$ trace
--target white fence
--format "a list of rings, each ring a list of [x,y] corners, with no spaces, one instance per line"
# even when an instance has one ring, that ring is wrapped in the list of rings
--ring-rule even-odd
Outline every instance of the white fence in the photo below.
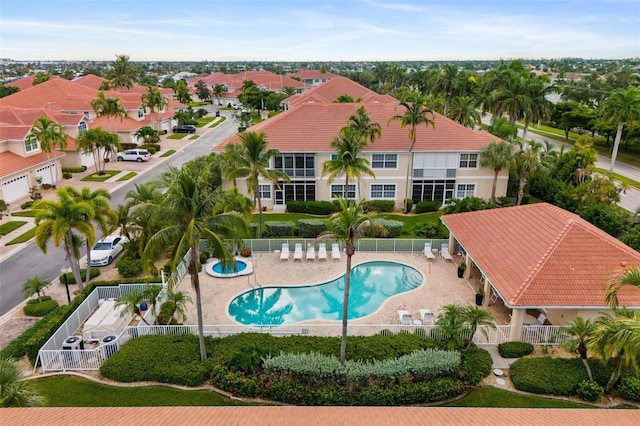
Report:
[[[363,252],[422,252],[426,243],[430,242],[433,248],[439,250],[443,243],[448,243],[448,239],[384,239],[369,238],[358,240],[356,250]],[[288,243],[291,248],[297,243],[302,243],[303,248],[318,241],[314,239],[294,238],[288,239],[247,239],[243,240],[245,247],[249,248],[254,252],[271,252],[282,248],[283,243]],[[345,247],[341,242],[341,249]]]

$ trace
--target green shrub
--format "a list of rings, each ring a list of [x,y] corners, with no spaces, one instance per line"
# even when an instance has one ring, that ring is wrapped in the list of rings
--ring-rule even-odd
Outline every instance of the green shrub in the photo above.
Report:
[[[253,343],[238,351],[234,352],[227,363],[227,366],[230,371],[238,371],[247,374],[254,374],[263,368],[263,359],[267,357],[269,353],[263,346],[257,343]]]
[[[461,357],[461,361],[462,361],[459,373],[459,378],[469,383],[474,386],[477,385],[486,377],[491,373],[493,361],[490,354],[486,350],[473,347],[462,352]]]
[[[72,272],[68,272],[59,276],[59,282],[64,283],[71,285],[76,283],[75,277]],[[99,268],[90,268],[90,279],[93,279],[99,276],[101,272]],[[86,278],[86,269],[80,269],[80,274],[81,278],[84,282]],[[63,277],[64,274],[64,279]]]
[[[622,378],[617,388],[620,396],[628,400],[635,401],[640,401],[640,376],[627,376]]]
[[[122,277],[133,277],[137,276],[141,274],[143,269],[142,260],[126,256],[124,256],[116,263],[116,267],[119,273]]]
[[[134,149],[138,148],[138,145],[135,143],[121,143],[121,147],[123,151],[125,150]]]
[[[0,355],[17,359],[21,358],[26,355],[26,342],[41,329],[47,326],[52,317],[57,314],[57,310],[59,310],[63,307],[59,306],[50,312],[25,331],[0,351]]]
[[[434,200],[432,201],[421,201],[415,204],[415,213],[418,214],[437,211],[443,206],[441,201]]]
[[[225,366],[215,365],[211,370],[211,381],[213,385],[234,395],[252,398],[260,395],[261,391],[258,380],[254,377],[248,377],[239,372],[231,372]]]
[[[392,200],[369,200],[364,203],[364,210],[366,213],[370,212],[387,213],[395,211],[395,202]]]
[[[152,155],[161,150],[161,148],[160,144],[143,144],[138,148],[143,149],[147,149]]]
[[[294,236],[294,222],[288,221],[267,221],[263,224],[265,225],[266,233],[268,236],[273,237]]]
[[[31,208],[34,202],[33,200],[29,200],[31,201],[27,201],[21,204],[20,207],[22,210],[26,210]]]
[[[259,224],[257,223],[252,223],[254,222],[248,224],[250,238],[257,238],[258,236],[258,232]]]
[[[72,173],[64,172],[62,175],[63,179],[71,179],[73,178],[73,174]]]
[[[355,405],[374,406],[389,406],[408,405],[441,401],[457,396],[470,389],[467,385],[457,380],[443,378],[427,382],[397,385],[392,387],[384,388],[374,386],[363,388],[355,398]]]
[[[516,341],[512,342],[507,342],[499,344],[498,348],[500,356],[504,358],[519,358],[532,353],[533,351],[533,345],[529,343],[523,342]]]
[[[24,306],[23,311],[25,315],[37,317],[42,317],[44,316],[59,306],[58,302],[49,298],[49,300],[45,300],[38,302],[37,299],[28,300],[30,301]],[[45,296],[44,298],[50,296]]]
[[[576,394],[582,399],[587,401],[594,402],[601,398],[604,393],[604,388],[596,382],[589,380],[584,380],[579,383],[576,389]]]
[[[406,208],[406,213],[410,213],[412,211],[414,203],[412,199],[405,199],[404,201]]]
[[[210,256],[210,254],[207,250],[200,252],[199,256],[199,260],[201,264],[206,264]]]
[[[441,223],[437,222],[425,222],[419,221],[414,225],[413,232],[415,236],[426,238],[445,238],[447,235],[446,230]]]
[[[78,167],[62,167],[61,171],[63,172],[61,173],[72,173],[70,174],[77,173],[82,173],[86,171],[87,167],[85,166],[82,166]]]
[[[324,221],[316,219],[299,219],[298,222],[298,233],[299,237],[304,238],[317,238],[321,234],[327,230],[326,224]]]
[[[328,201],[297,201],[293,200],[287,202],[287,212],[296,213],[303,213],[317,215],[328,215],[336,211],[336,209],[333,203]]]
[[[382,232],[378,230],[369,229],[366,236],[373,238],[396,238],[400,236],[404,223],[400,221],[384,219],[374,219],[374,223],[380,226],[386,230],[386,232]]]

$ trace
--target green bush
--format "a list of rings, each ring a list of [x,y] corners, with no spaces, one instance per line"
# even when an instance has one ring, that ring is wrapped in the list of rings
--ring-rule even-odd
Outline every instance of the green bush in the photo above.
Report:
[[[504,358],[519,358],[531,354],[533,351],[533,345],[529,343],[523,342],[516,341],[512,342],[507,342],[499,344],[498,348],[500,356]]]
[[[298,236],[302,238],[317,238],[321,234],[327,230],[326,224],[324,221],[316,219],[299,219],[298,222]]]
[[[138,148],[143,149],[147,149],[152,155],[161,150],[161,148],[160,144],[143,144]]]
[[[20,207],[22,210],[26,210],[31,208],[34,202],[33,200],[29,200],[31,201],[27,201],[21,204]]]
[[[486,377],[491,373],[493,361],[490,354],[486,350],[474,347],[472,347],[462,352],[461,362],[462,361],[459,373],[459,378],[469,383],[474,386],[477,385]]]
[[[72,272],[68,272],[68,273],[60,275],[59,278],[60,283],[65,283],[71,285],[76,283],[75,278]],[[90,268],[90,279],[93,279],[99,276],[101,272],[99,268]],[[80,269],[80,274],[81,278],[84,282],[86,278],[86,269],[82,268],[84,269]]]
[[[134,149],[138,148],[138,144],[134,143],[121,143],[121,147],[123,151],[125,150]]]
[[[438,211],[442,206],[442,202],[436,200],[432,201],[421,201],[415,204],[415,214],[419,214]]]
[[[387,388],[377,387],[373,386],[365,388],[356,396],[355,404],[367,406],[389,406],[408,405],[435,402],[445,400],[461,394],[470,388],[460,381],[451,379],[439,379],[437,380],[412,384],[402,384]]]
[[[336,208],[332,202],[326,201],[296,201],[292,200],[287,202],[287,212],[296,213],[303,213],[317,215],[328,215],[336,211]]]
[[[86,171],[87,167],[85,166],[82,166],[78,167],[62,167],[61,171],[63,172],[61,173],[72,173],[70,174],[77,173],[82,173]]]
[[[415,224],[413,229],[413,233],[418,237],[429,238],[447,238],[447,233],[446,229],[440,222],[426,222],[420,221]]]
[[[116,263],[116,267],[119,273],[122,277],[133,277],[137,276],[141,274],[143,269],[142,260],[126,256],[124,256]]]
[[[50,312],[25,331],[0,351],[0,356],[4,356],[19,359],[26,355],[26,343],[41,329],[46,327],[49,323],[52,317],[56,315],[58,310],[63,308],[59,306]]]
[[[62,175],[63,179],[71,179],[73,178],[73,174],[72,173],[64,172]]]
[[[392,200],[369,200],[364,203],[364,210],[367,214],[369,212],[386,213],[393,212],[395,209],[395,202]]]
[[[50,299],[38,302],[37,299],[28,300],[30,301],[24,306],[23,311],[25,315],[37,317],[42,317],[44,316],[59,306],[58,302]],[[44,297],[49,297],[48,295]]]
[[[367,231],[367,236],[373,238],[396,238],[400,236],[404,223],[400,221],[384,219],[378,219],[374,219],[374,223],[380,226],[386,230],[386,232],[381,232],[381,231],[370,228],[368,232]]]
[[[257,223],[252,223],[249,223],[249,232],[250,238],[257,238],[258,236],[258,232],[259,224]]]
[[[244,374],[254,374],[263,368],[263,359],[270,355],[268,351],[261,344],[253,343],[233,353],[227,363],[227,366],[230,371],[236,371],[241,372]]]
[[[294,222],[288,221],[267,221],[263,224],[265,225],[266,233],[269,237],[277,237],[294,236]]]
[[[601,398],[604,393],[604,388],[596,382],[589,380],[584,380],[579,383],[576,389],[576,394],[582,399],[587,401],[594,402]]]
[[[207,251],[202,251],[199,255],[199,260],[201,264],[206,264],[210,256],[210,253]]]
[[[617,388],[620,396],[628,400],[635,401],[640,401],[640,376],[627,376],[622,378]]]
[[[226,367],[219,365],[214,365],[211,370],[211,381],[214,386],[225,391],[229,392],[234,395],[252,398],[258,396],[262,393],[260,387],[258,380],[254,377],[248,377],[241,373],[229,371]]]
[[[405,199],[404,201],[406,208],[406,213],[410,213],[412,211],[414,203],[412,199]]]

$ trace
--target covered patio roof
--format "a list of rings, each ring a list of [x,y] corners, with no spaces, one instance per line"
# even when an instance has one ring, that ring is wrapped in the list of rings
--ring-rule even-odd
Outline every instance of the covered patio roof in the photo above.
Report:
[[[606,306],[604,300],[604,286],[613,274],[622,272],[626,266],[640,266],[640,254],[616,239],[574,214],[546,203],[535,204],[447,215],[442,216],[441,220],[470,257],[510,307],[602,308]],[[620,303],[629,307],[640,307],[640,290],[626,286],[619,291]]]

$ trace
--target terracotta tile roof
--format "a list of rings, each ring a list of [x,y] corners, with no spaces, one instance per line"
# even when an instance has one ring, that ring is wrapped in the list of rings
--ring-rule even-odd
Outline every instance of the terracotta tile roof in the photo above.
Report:
[[[640,254],[576,215],[546,203],[441,216],[443,222],[510,306],[533,307],[604,307],[604,285],[614,272],[621,270],[621,265],[640,265]],[[640,290],[633,288],[622,288],[619,294],[621,305],[640,307]]]
[[[97,95],[96,90],[72,82],[61,78],[54,78],[43,83],[27,88],[9,96],[0,99],[0,105],[7,105],[24,108],[40,108],[53,109],[59,111],[92,111],[90,104],[91,100],[95,99]]]
[[[35,75],[29,75],[25,77],[8,83],[7,82],[7,86],[11,86],[16,87],[21,91],[29,88],[33,86],[33,82],[35,78]],[[61,77],[52,75],[50,80],[59,79],[61,79]]]
[[[44,115],[66,127],[77,127],[80,122],[84,117],[82,114],[76,114],[60,113],[52,109],[34,108],[21,108],[10,106],[0,106],[0,142],[10,140],[24,140],[32,128],[33,124],[37,118]]]
[[[438,425],[467,424],[492,426],[509,425],[577,425],[594,426],[611,425],[624,426],[637,424],[638,415],[635,410],[587,409],[475,408],[417,407],[338,407],[246,406],[230,407],[114,407],[5,408],[0,414],[4,423],[16,426],[27,426],[44,424],[52,426],[81,425],[156,425],[161,418],[163,424],[180,425],[214,424],[219,425],[325,425],[329,426],[342,425],[356,426],[373,425]]]
[[[364,102],[371,103],[375,102],[386,103],[398,103],[396,99],[387,95],[381,95],[345,77],[337,76],[320,85],[315,86],[311,89],[305,92],[288,97],[282,102],[287,104],[291,107],[305,103],[315,102],[324,103],[331,103],[337,99],[341,95],[348,95],[352,97],[356,100],[359,98]]]
[[[242,87],[244,81],[249,80],[253,81],[258,87],[263,86],[268,90],[273,91],[279,91],[283,88],[288,86],[296,88],[307,88],[312,87],[307,84],[291,78],[287,76],[273,73],[266,71],[247,71],[230,76],[230,81],[236,81],[229,86],[232,87]]]
[[[330,72],[323,72],[319,70],[301,69],[296,72],[288,74],[289,77],[294,78],[298,78],[301,80],[317,79],[320,80],[325,79],[329,80],[339,76]]]
[[[41,164],[48,164],[47,153],[43,152],[25,157],[21,156],[9,151],[0,152],[0,176],[4,177],[23,170],[27,170]],[[61,152],[55,151],[50,154],[50,159],[66,156],[66,154]]]
[[[103,78],[92,74],[89,74],[70,80],[74,83],[87,87],[94,89],[97,92],[101,86],[101,85],[107,80]]]
[[[372,122],[378,122],[382,129],[382,137],[367,147],[365,151],[408,151],[410,144],[408,136],[409,127],[400,128],[399,121],[388,122],[390,117],[403,114],[404,107],[389,103],[383,104],[327,103],[317,104],[304,104],[250,127],[247,131],[266,132],[270,148],[275,148],[282,152],[326,152],[333,151],[330,146],[332,139],[337,136],[340,129],[346,125],[350,116],[355,114],[358,107],[364,106],[370,115]],[[483,131],[474,131],[462,126],[443,116],[435,114],[435,128],[423,126],[416,128],[416,138],[415,151],[478,151],[497,138]],[[226,143],[236,143],[240,139],[235,135],[217,146],[214,150],[221,151]]]

